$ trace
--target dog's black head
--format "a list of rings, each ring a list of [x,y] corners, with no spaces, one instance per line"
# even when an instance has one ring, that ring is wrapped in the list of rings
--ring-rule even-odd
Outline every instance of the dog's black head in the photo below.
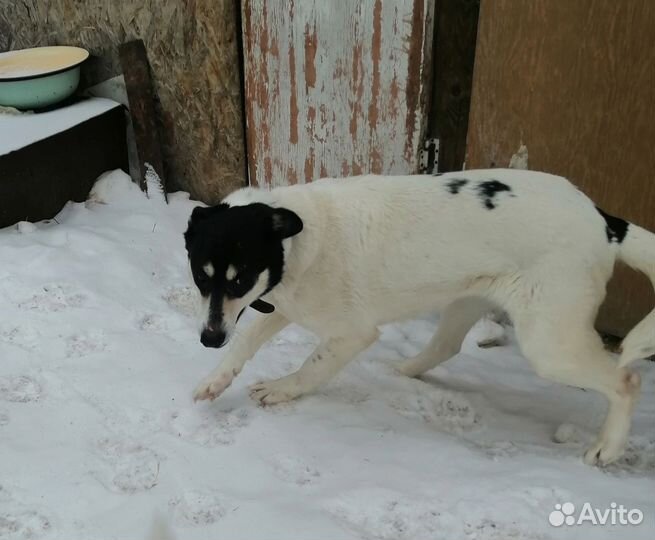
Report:
[[[247,205],[231,207],[224,203],[214,207],[197,207],[193,210],[184,236],[192,275],[203,300],[201,343],[209,347],[220,347],[228,341],[239,317],[249,304],[263,312],[270,305],[258,299],[281,281],[284,263],[283,240],[301,232],[304,224],[297,214],[287,209],[272,207],[259,202]]]

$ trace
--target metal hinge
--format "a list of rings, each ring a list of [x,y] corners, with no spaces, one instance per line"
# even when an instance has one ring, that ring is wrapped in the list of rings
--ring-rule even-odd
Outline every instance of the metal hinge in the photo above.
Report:
[[[433,174],[437,172],[438,168],[439,140],[438,138],[427,138],[423,143],[422,147],[419,153],[419,172],[422,174]]]

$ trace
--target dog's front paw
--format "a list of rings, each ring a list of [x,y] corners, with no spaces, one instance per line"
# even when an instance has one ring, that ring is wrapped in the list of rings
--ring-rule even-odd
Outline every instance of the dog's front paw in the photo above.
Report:
[[[234,377],[233,375],[227,373],[216,376],[208,377],[201,382],[196,388],[193,395],[194,402],[205,400],[214,400],[226,390],[230,385]]]
[[[593,446],[586,451],[583,460],[588,465],[603,467],[613,462],[622,456],[624,451],[623,446],[620,442],[608,441],[601,437]]]
[[[263,405],[270,405],[290,401],[298,397],[301,393],[293,380],[287,377],[278,380],[266,381],[255,384],[250,387],[250,397],[257,402]]]

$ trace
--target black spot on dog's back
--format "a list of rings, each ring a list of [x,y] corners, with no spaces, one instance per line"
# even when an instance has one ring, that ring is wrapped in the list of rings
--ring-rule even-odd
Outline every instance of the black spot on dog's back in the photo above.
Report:
[[[497,180],[489,180],[478,183],[477,188],[478,194],[486,208],[490,210],[496,208],[496,201],[494,200],[498,193],[507,192],[511,194],[512,190],[511,187]]]
[[[627,233],[629,223],[623,219],[612,216],[608,214],[601,209],[597,207],[595,208],[605,221],[606,225],[606,233],[608,242],[622,243]]]
[[[458,194],[462,187],[464,187],[468,182],[469,180],[456,178],[451,180],[446,183],[446,187],[451,194]]]

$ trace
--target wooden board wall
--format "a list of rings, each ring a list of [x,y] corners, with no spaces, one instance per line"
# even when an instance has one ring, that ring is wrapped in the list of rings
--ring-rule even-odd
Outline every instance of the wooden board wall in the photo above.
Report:
[[[382,173],[408,173],[416,171],[418,150],[426,119],[428,70],[422,68],[429,58],[432,42],[433,2],[429,0],[399,0],[392,2],[377,0],[329,2],[322,0],[305,0],[301,2],[245,0],[242,5],[244,41],[247,135],[251,183],[262,185],[282,185],[307,182],[320,177],[354,175],[367,172]]]
[[[521,143],[528,147],[530,168],[567,176],[607,211],[655,231],[655,2],[648,0],[617,1],[613,0],[482,0],[480,14],[468,139],[467,168],[506,166]],[[621,336],[650,310],[655,302],[651,287],[645,277],[619,267],[598,320],[599,329]]]
[[[190,191],[193,197],[209,202],[216,202],[223,196],[246,183],[243,117],[238,48],[238,2],[234,0],[151,0],[110,2],[105,0],[0,0],[0,51],[37,46],[60,44],[78,45],[89,49],[93,56],[83,70],[90,85],[119,74],[118,44],[141,37],[145,42],[156,91],[161,101],[162,135],[169,188]]]

